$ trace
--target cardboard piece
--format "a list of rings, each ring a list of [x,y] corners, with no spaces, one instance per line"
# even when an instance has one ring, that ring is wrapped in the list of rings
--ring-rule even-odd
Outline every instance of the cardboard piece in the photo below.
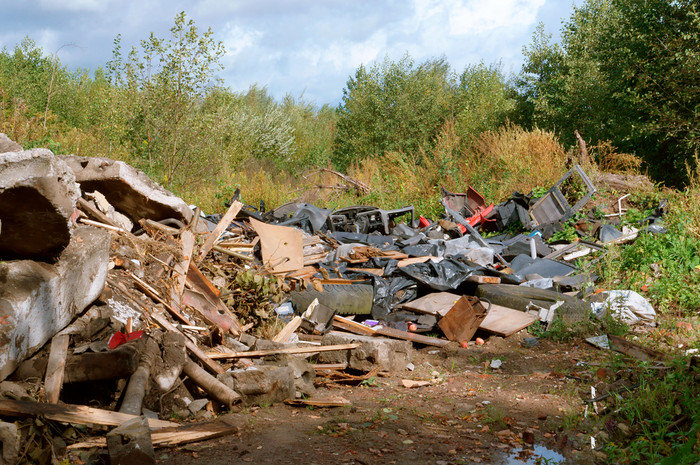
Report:
[[[479,326],[479,329],[504,337],[509,336],[533,324],[538,319],[533,315],[510,308],[497,305],[491,305],[486,316]],[[488,308],[488,303],[482,301],[482,304]]]
[[[471,340],[474,334],[486,316],[486,310],[482,305],[478,298],[471,296],[462,296],[438,323],[438,325],[448,339],[452,341],[462,342]]]
[[[403,309],[415,312],[437,316],[445,316],[449,310],[450,310],[461,296],[447,292],[435,292],[402,305]]]
[[[260,237],[260,240],[263,263],[271,269],[273,273],[280,273],[294,271],[304,268],[303,240],[303,235],[302,231],[294,228],[284,226],[270,225],[251,218],[250,221],[252,226]]]

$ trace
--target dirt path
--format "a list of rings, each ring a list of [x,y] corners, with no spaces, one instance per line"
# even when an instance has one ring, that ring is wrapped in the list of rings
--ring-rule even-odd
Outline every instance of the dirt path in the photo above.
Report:
[[[594,362],[602,353],[584,344],[565,344],[542,341],[533,348],[521,347],[523,333],[507,339],[490,338],[485,346],[471,346],[467,349],[444,349],[424,348],[413,353],[414,370],[376,378],[374,382],[352,387],[329,385],[320,388],[316,397],[341,396],[352,402],[352,407],[324,409],[297,408],[282,404],[244,409],[224,416],[225,421],[240,427],[236,435],[187,446],[178,449],[157,451],[158,462],[167,465],[184,464],[276,463],[281,464],[400,464],[537,463],[536,458],[545,449],[555,450],[567,457],[567,463],[591,463],[589,436],[574,430],[583,413],[581,394],[587,391],[595,378],[595,368],[578,362]],[[523,447],[523,437],[533,436],[538,453],[522,462],[503,458]],[[404,388],[401,379],[430,380],[432,385],[418,388]],[[495,358],[502,361],[501,369],[493,369],[488,366]],[[565,463],[560,461],[542,459],[539,463]]]

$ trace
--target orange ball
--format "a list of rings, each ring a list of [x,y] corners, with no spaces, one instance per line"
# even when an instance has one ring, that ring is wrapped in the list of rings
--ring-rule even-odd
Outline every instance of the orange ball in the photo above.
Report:
[[[475,341],[477,345],[483,345],[485,342],[482,338],[478,337]]]

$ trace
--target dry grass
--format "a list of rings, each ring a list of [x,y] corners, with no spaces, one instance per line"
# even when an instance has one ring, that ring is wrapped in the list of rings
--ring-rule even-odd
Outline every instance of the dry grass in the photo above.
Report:
[[[632,154],[622,153],[618,153],[615,148],[609,141],[606,141],[590,147],[591,153],[597,161],[598,167],[601,171],[615,173],[638,174],[642,163],[642,159]]]

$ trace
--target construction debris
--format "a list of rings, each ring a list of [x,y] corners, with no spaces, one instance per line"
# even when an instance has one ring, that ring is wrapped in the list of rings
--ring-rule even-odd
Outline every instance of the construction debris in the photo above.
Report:
[[[155,463],[153,449],[232,433],[232,427],[216,423],[187,428],[161,418],[210,419],[218,411],[244,405],[279,402],[308,407],[347,406],[348,401],[338,396],[315,398],[318,377],[348,385],[366,382],[382,371],[401,372],[411,365],[413,346],[443,348],[456,342],[466,347],[478,332],[480,344],[490,333],[507,337],[540,320],[545,327],[558,317],[569,323],[585,319],[593,312],[585,294],[569,295],[564,291],[596,278],[581,272],[573,262],[582,250],[587,254],[605,253],[605,244],[580,242],[553,247],[544,241],[588,201],[596,189],[578,165],[539,199],[517,193],[502,205],[489,204],[470,186],[463,195],[442,190],[446,217],[435,221],[416,216],[412,206],[389,211],[370,206],[353,206],[334,211],[296,202],[265,213],[242,203],[238,191],[225,215],[204,215],[124,163],[101,158],[55,157],[48,149],[0,153],[0,273],[4,284],[0,289],[1,323],[0,378],[39,383],[35,400],[2,400],[0,406],[2,418],[40,415],[49,420],[76,424],[117,426],[105,436],[71,443],[68,451],[88,447],[108,448],[112,463]],[[574,173],[585,184],[587,194],[570,205],[561,187]],[[613,292],[593,307],[598,315],[607,310],[630,321],[630,315],[618,307],[620,296]],[[479,231],[501,230],[517,219],[534,232],[485,238]],[[653,321],[654,315],[634,294],[624,294],[637,305],[630,311],[637,320]],[[12,427],[3,431],[3,457],[14,454]],[[623,235],[604,227],[600,236],[603,242],[617,241]],[[335,173],[353,188],[366,191],[368,187]],[[108,395],[97,396],[89,386],[109,386]],[[430,382],[403,380],[406,387],[425,386]],[[67,399],[82,398],[85,405],[72,405]]]

